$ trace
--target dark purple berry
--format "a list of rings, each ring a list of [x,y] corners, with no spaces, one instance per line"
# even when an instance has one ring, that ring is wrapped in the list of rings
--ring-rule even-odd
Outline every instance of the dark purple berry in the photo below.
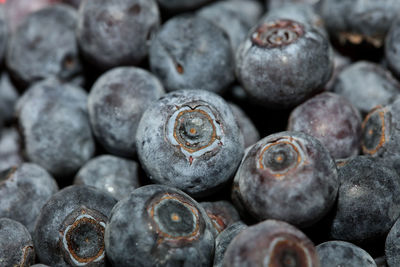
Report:
[[[70,186],[63,189],[53,196],[43,207],[38,218],[33,236],[35,248],[40,262],[53,266],[105,266],[105,255],[104,232],[111,210],[117,201],[109,194],[88,186]]]
[[[239,165],[243,152],[243,138],[230,108],[223,98],[213,93],[202,90],[180,90],[165,95],[147,109],[143,115],[137,130],[136,143],[139,159],[145,171],[153,182],[174,186],[194,196],[200,196],[209,195],[231,178]]]
[[[136,132],[141,116],[151,103],[156,101],[164,94],[164,90],[158,79],[146,70],[133,67],[119,67],[111,70],[102,75],[95,83],[90,92],[88,99],[88,108],[91,124],[94,134],[99,142],[111,153],[122,156],[128,156],[133,157],[136,153],[135,138]]]
[[[325,92],[313,97],[295,108],[289,116],[288,131],[300,131],[313,136],[319,140],[329,151],[333,158],[345,158],[358,154],[360,142],[361,128],[361,117],[360,113],[348,100],[341,96],[330,92]]]
[[[248,150],[238,170],[234,180],[233,192],[235,196],[234,200],[248,212],[259,220],[271,219],[279,219],[301,227],[309,226],[323,217],[334,203],[339,185],[335,163],[326,148],[315,138],[300,132],[281,132],[263,138]]]
[[[126,198],[122,200],[113,208],[109,222],[106,227],[105,240],[107,256],[113,266],[210,266],[214,249],[213,227],[203,208],[197,202],[181,191],[168,186],[160,185],[148,185],[135,190]]]
[[[223,261],[223,267],[263,266],[275,266],[279,267],[298,266],[307,266],[320,267],[319,260],[316,249],[311,241],[301,231],[287,223],[281,221],[267,220],[258,224],[249,227],[241,231],[231,242],[226,251]]]

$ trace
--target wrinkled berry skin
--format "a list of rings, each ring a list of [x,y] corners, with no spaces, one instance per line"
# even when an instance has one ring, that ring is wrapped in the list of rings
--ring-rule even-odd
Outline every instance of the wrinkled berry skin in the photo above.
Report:
[[[300,227],[310,226],[324,216],[334,203],[339,185],[335,163],[326,148],[315,138],[300,132],[281,132],[265,137],[250,148],[243,159],[234,179],[233,191],[235,204],[243,207],[258,220],[273,219],[283,220]]]
[[[346,158],[358,154],[360,142],[361,130],[361,117],[360,113],[348,100],[341,96],[330,92],[324,92],[308,100],[294,109],[290,114],[288,126],[288,131],[300,131],[313,136],[319,140],[329,151],[333,158]]]
[[[146,108],[153,102],[157,100],[164,94],[164,90],[158,79],[150,73],[145,70],[133,67],[119,67],[111,70],[102,75],[94,84],[89,94],[88,101],[88,106],[89,116],[93,132],[97,139],[104,147],[109,152],[120,156],[131,157],[136,154],[135,137],[137,128],[141,117]]]
[[[346,266],[347,267],[361,267],[359,266],[368,267],[375,267],[377,266],[373,259],[366,251],[355,245],[351,243],[343,241],[328,241],[321,244],[316,247],[320,260],[321,266],[328,267]]]
[[[400,219],[397,219],[396,223],[394,224],[386,238],[385,245],[385,256],[387,263],[389,267],[393,267],[400,266],[400,238],[399,240],[400,232]]]
[[[105,266],[105,259],[104,236],[105,227],[112,208],[116,204],[116,200],[109,194],[88,186],[75,186],[77,185],[64,188],[54,195],[43,207],[37,220],[33,237],[35,249],[40,262],[52,266]]]
[[[400,120],[400,99],[398,99],[390,105],[383,107],[377,107],[371,110],[365,118],[362,127],[362,136],[361,143],[363,154],[372,156],[377,158],[381,158],[384,164],[393,167],[398,171],[400,170],[400,156],[399,152],[400,144],[400,130],[399,126]]]
[[[396,19],[391,26],[386,38],[385,43],[385,58],[390,69],[395,75],[396,77],[400,77],[400,19]]]
[[[147,109],[144,113],[138,127],[136,141],[139,159],[143,168],[153,182],[174,186],[196,197],[209,195],[234,175],[243,154],[243,138],[229,106],[224,99],[213,93],[202,90],[180,90],[165,95]]]
[[[209,20],[222,29],[223,29],[230,39],[232,49],[233,53],[245,38],[249,29],[254,25],[255,25],[262,14],[263,10],[261,4],[256,1],[250,0],[237,0],[235,1],[219,1],[204,7],[197,12],[197,15]]]
[[[379,47],[383,45],[384,39],[390,27],[393,20],[397,17],[400,10],[400,2],[396,0],[387,0],[378,2],[374,0],[347,0],[341,1],[321,0],[319,7],[319,11],[325,22],[327,28],[331,35],[337,39],[342,43],[349,42],[354,45],[358,45],[364,42],[370,43],[374,46]]]
[[[148,53],[148,47],[152,34],[158,27],[160,23],[160,14],[155,0],[117,0],[113,1],[105,0],[99,0],[97,1],[83,1],[79,9],[77,32],[78,43],[84,57],[91,63],[98,68],[103,70],[122,65],[135,65],[141,62]]]
[[[223,200],[219,201],[211,202],[200,202],[200,204],[204,209],[210,219],[218,234],[235,222],[241,220],[238,212],[235,208],[230,202]]]
[[[130,194],[130,192],[139,187],[139,164],[134,161],[110,155],[103,155],[92,159],[89,161],[80,169],[75,177],[74,184],[82,184],[95,187],[112,195],[115,199],[119,200]]]
[[[370,157],[364,156],[359,156],[352,159],[339,169],[338,173],[341,185],[339,189],[337,205],[335,213],[330,229],[330,235],[335,239],[353,242],[358,242],[371,241],[375,239],[386,235],[400,214],[399,206],[400,202],[400,180],[398,175],[394,169],[387,167]]]
[[[253,101],[268,108],[285,108],[294,106],[302,102],[320,90],[329,79],[333,69],[333,53],[328,40],[315,28],[289,19],[266,19],[254,27],[249,33],[246,39],[237,50],[236,59],[236,72],[238,79],[249,96]]]
[[[3,128],[0,139],[0,171],[6,170],[14,166],[18,166],[24,161],[22,153],[22,149],[21,138],[19,134],[17,129],[13,128]]]
[[[76,10],[66,5],[57,4],[31,14],[27,18],[17,29],[15,33],[10,38],[6,56],[6,65],[11,74],[19,83],[22,87],[26,87],[34,82],[51,76],[55,76],[63,80],[69,80],[81,72],[82,68],[78,53],[78,49],[75,34],[77,15]]]
[[[0,258],[2,266],[14,266],[27,267],[32,265],[35,261],[35,254],[33,245],[32,238],[27,229],[20,223],[11,219],[7,218],[0,218]]]
[[[0,199],[0,217],[6,217],[17,221],[21,223],[27,228],[30,233],[33,233],[35,222],[39,214],[41,209],[45,204],[58,190],[58,186],[54,178],[49,175],[49,173],[39,166],[31,163],[24,163],[19,166],[4,170],[1,174],[0,193],[2,197]]]
[[[19,100],[17,104],[17,111],[20,128],[22,133],[25,146],[25,152],[29,160],[43,167],[52,174],[58,177],[64,177],[70,175],[79,169],[85,162],[91,158],[94,153],[94,141],[91,132],[87,111],[87,94],[83,89],[67,84],[63,84],[56,80],[52,79],[48,79],[37,83],[30,88]]]
[[[213,227],[203,208],[197,202],[181,191],[171,187],[162,185],[148,185],[135,190],[127,197],[122,200],[113,208],[105,234],[105,241],[107,256],[113,266],[210,266],[214,249]]]
[[[198,16],[184,15],[174,17],[166,22],[162,27],[151,43],[149,59],[151,71],[160,78],[167,91],[172,91],[182,89],[203,89],[217,93],[221,93],[225,89],[234,81],[233,62],[232,52],[229,38],[224,31],[208,20]]]
[[[255,143],[259,140],[260,140],[260,135],[257,129],[251,120],[240,107],[233,103],[229,103],[229,105],[235,117],[239,127],[240,131],[241,131],[244,138],[244,144],[245,148],[249,147]]]
[[[308,266],[319,267],[320,265],[316,250],[312,242],[301,231],[289,224],[282,221],[268,220],[249,227],[241,231],[232,241],[227,248],[223,261],[223,267],[264,266]]]
[[[222,267],[222,264],[223,258],[227,248],[233,239],[235,237],[243,230],[247,228],[247,225],[240,221],[238,221],[229,226],[216,237],[215,242],[215,249],[213,267]]]
[[[343,96],[349,100],[352,104],[362,112],[367,113],[373,108],[379,105],[386,105],[393,101],[400,91],[400,83],[392,76],[390,72],[377,64],[365,61],[359,61],[352,64],[345,68],[338,76],[334,88],[334,92]]]

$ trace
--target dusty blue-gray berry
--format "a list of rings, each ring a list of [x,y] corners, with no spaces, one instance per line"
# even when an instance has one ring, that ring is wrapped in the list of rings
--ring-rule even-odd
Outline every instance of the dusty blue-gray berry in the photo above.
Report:
[[[92,159],[89,161],[80,169],[75,177],[74,184],[82,184],[95,187],[108,193],[118,200],[119,200],[130,194],[132,191],[140,186],[139,179],[139,172],[140,168],[138,163],[132,160],[129,160],[110,155],[103,155]]]
[[[204,209],[194,200],[180,190],[164,185],[148,185],[135,190],[127,197],[120,201],[112,210],[109,222],[106,227],[105,236],[105,243],[107,256],[113,266],[194,266],[211,266],[214,247],[213,227]]]
[[[136,141],[139,159],[143,168],[153,182],[174,186],[194,196],[202,196],[211,194],[233,176],[240,162],[243,152],[243,138],[230,108],[223,98],[213,93],[202,90],[180,90],[165,95],[147,109],[143,115],[138,127]]]
[[[172,18],[165,23],[151,43],[149,59],[152,72],[160,78],[167,91],[171,91],[181,89],[203,89],[217,93],[221,93],[225,89],[234,81],[233,65],[234,65],[231,47],[229,39],[225,32],[220,28],[208,20],[199,16],[189,15],[180,15]]]

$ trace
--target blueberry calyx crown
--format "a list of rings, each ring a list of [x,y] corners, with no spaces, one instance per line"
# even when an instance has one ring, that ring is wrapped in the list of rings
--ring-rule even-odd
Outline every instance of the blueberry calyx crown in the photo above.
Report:
[[[257,45],[261,47],[265,47],[270,48],[280,47],[289,45],[293,43],[304,34],[304,30],[301,24],[291,20],[282,19],[271,22],[266,22],[257,27],[253,33],[251,37],[252,42]]]
[[[166,124],[166,131],[169,142],[180,149],[182,153],[186,156],[191,165],[195,157],[199,157],[207,152],[214,150],[223,145],[223,133],[222,128],[213,111],[208,105],[190,103],[180,107],[176,106],[176,109]]]
[[[104,259],[105,253],[104,236],[105,226],[107,219],[104,215],[94,210],[89,209],[85,207],[82,207],[69,214],[63,223],[64,227],[60,232],[61,236],[60,240],[62,249],[64,253],[64,257],[67,262],[75,266],[83,266],[93,262],[98,262]]]
[[[274,267],[283,266],[287,267],[294,266],[303,266],[312,267],[312,258],[309,252],[305,248],[301,246],[301,242],[300,242],[292,237],[291,236],[279,235],[272,240],[267,255],[264,259],[264,266],[270,266]]]
[[[386,138],[385,134],[387,126],[385,122],[385,117],[387,114],[387,109],[378,106],[369,113],[366,117],[362,125],[362,149],[365,154],[373,155],[377,153],[380,149],[386,142]]]
[[[187,241],[197,240],[200,235],[200,215],[198,209],[191,203],[176,194],[166,194],[163,194],[153,199],[147,210],[148,215],[152,222],[151,230],[155,229],[158,235],[161,240],[176,241],[184,240]]]
[[[302,164],[304,159],[303,150],[298,140],[292,137],[283,137],[268,143],[261,148],[261,152],[257,158],[257,168],[261,170],[269,171],[276,179],[283,179],[286,174],[293,170],[297,168]]]

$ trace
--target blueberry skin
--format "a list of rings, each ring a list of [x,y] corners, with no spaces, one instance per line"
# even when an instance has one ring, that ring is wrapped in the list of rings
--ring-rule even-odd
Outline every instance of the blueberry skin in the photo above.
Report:
[[[193,199],[178,189],[163,185],[148,185],[135,190],[127,197],[120,201],[112,210],[109,222],[106,227],[105,236],[105,241],[107,256],[113,266],[210,266],[214,250],[213,227],[203,208]]]
[[[222,267],[223,259],[224,255],[229,244],[230,244],[234,237],[235,237],[243,230],[247,228],[247,225],[240,221],[234,223],[229,226],[219,234],[218,235],[215,240],[215,249],[213,267]]]
[[[35,259],[35,254],[33,245],[32,238],[27,229],[20,223],[11,219],[7,218],[0,218],[0,258],[2,266],[18,266],[25,267],[30,266],[34,263]]]
[[[108,71],[98,78],[93,86],[89,94],[88,101],[88,106],[89,116],[93,132],[97,139],[104,147],[109,152],[120,156],[131,157],[136,155],[135,137],[137,128],[141,117],[146,108],[153,102],[157,100],[164,94],[164,90],[158,79],[148,71],[133,67],[119,67]]]
[[[105,266],[104,232],[106,224],[112,209],[117,201],[109,194],[89,186],[79,185],[73,185],[65,188],[56,193],[43,207],[37,220],[33,236],[35,249],[40,262],[52,266]]]
[[[19,166],[11,168],[2,172],[1,175],[0,193],[2,197],[0,199],[0,217],[6,217],[17,221],[21,223],[27,228],[30,233],[33,233],[35,222],[39,214],[41,209],[45,204],[58,190],[58,185],[52,176],[45,170],[36,164],[28,163],[24,163]]]
[[[245,148],[246,148],[256,143],[256,142],[260,140],[260,136],[259,132],[251,120],[239,106],[235,104],[230,102],[231,103],[228,103],[235,117],[239,127],[240,131],[241,131],[244,138],[244,144]]]
[[[359,266],[368,267],[375,267],[377,266],[374,260],[366,251],[355,245],[351,243],[342,241],[329,241],[318,245],[316,248],[321,262],[321,266],[328,267],[346,266],[347,267],[361,267]]]
[[[400,219],[397,219],[395,224],[394,224],[386,238],[385,245],[385,255],[387,263],[389,267],[395,267],[400,265],[400,238],[399,240],[400,232]]]
[[[227,249],[223,261],[223,267],[230,267],[273,266],[308,266],[319,267],[320,265],[318,256],[315,248],[312,242],[308,239],[306,235],[296,228],[289,224],[282,221],[270,220],[266,220],[243,230],[232,240]]]
[[[16,128],[11,127],[9,128],[4,128],[0,135],[0,171],[6,170],[14,166],[18,166],[24,161],[22,153],[22,143],[21,138]]]
[[[153,32],[157,29],[160,23],[160,15],[158,7],[155,0],[116,0],[112,1],[104,0],[96,1],[83,1],[79,9],[78,23],[76,32],[79,46],[85,59],[98,68],[104,70],[123,65],[135,65],[139,63],[146,57]]]
[[[362,112],[368,112],[373,108],[379,105],[386,105],[393,101],[400,92],[400,83],[392,76],[390,72],[377,64],[365,61],[359,61],[352,64],[347,67],[338,75],[336,83],[334,86],[334,92],[343,96],[349,100],[352,104]]]
[[[6,55],[6,65],[12,76],[20,83],[22,87],[26,87],[34,82],[51,76],[55,76],[64,80],[68,80],[81,72],[82,68],[78,52],[78,48],[75,35],[77,16],[76,10],[66,5],[57,4],[33,13],[20,25],[10,39]]]
[[[361,133],[361,117],[360,113],[348,100],[341,96],[330,92],[325,92],[313,97],[295,108],[290,115],[287,129],[290,131],[300,131],[313,136],[319,140],[329,151],[333,158],[346,158],[358,154],[359,150]]]
[[[230,40],[233,53],[234,53],[240,44],[245,38],[249,29],[254,25],[255,25],[262,14],[263,8],[259,2],[252,0],[232,0],[230,1],[221,1],[210,4],[204,7],[197,12],[197,15],[209,20],[222,29],[228,36]]]
[[[396,19],[392,24],[386,37],[385,44],[385,58],[390,69],[394,74],[396,77],[400,77],[400,51],[399,53],[400,47],[400,19]]]
[[[0,82],[0,116],[4,121],[9,122],[13,120],[15,115],[15,103],[16,103],[19,96],[17,90],[12,83],[9,76],[6,72],[1,73]]]
[[[233,191],[235,196],[233,200],[236,205],[241,206],[258,220],[272,219],[283,220],[300,227],[306,227],[315,223],[327,213],[335,201],[339,185],[335,163],[328,151],[316,138],[300,132],[292,132],[288,131],[270,135],[262,139],[249,149],[242,161],[234,179]]]
[[[55,176],[60,177],[71,175],[81,167],[85,162],[91,158],[94,153],[94,141],[91,132],[87,111],[87,94],[83,89],[67,84],[63,84],[56,80],[51,79],[36,83],[19,99],[17,106],[17,110],[20,128],[22,133],[25,146],[25,151],[29,160],[40,165]]]
[[[198,16],[190,15],[180,15],[172,18],[165,23],[152,41],[149,54],[150,68],[152,72],[160,78],[167,91],[172,91],[182,89],[203,89],[217,93],[221,93],[234,81],[233,62],[232,52],[229,38],[224,31],[208,20]]]
[[[370,157],[364,156],[359,156],[352,159],[338,171],[341,185],[339,189],[336,211],[330,227],[330,234],[332,238],[356,243],[372,241],[378,238],[386,235],[400,214],[398,207],[400,203],[400,180],[398,175],[394,169],[387,167]]]
[[[140,186],[139,179],[139,164],[134,161],[110,155],[103,155],[94,158],[87,162],[78,172],[74,180],[74,184],[82,184],[95,187],[108,193],[118,200],[119,200],[130,194],[129,193]]]
[[[322,35],[318,29],[302,23],[286,19],[265,19],[251,29],[246,39],[239,47],[236,54],[236,74],[243,87],[251,100],[268,108],[286,108],[295,106],[321,90],[330,77],[333,69],[333,53],[328,40]]]
[[[209,202],[200,202],[200,205],[203,207],[211,221],[216,230],[216,234],[220,233],[232,224],[240,220],[240,217],[238,212],[233,205],[229,202],[225,200]]]
[[[400,2],[396,0],[388,0],[377,2],[373,0],[347,0],[341,1],[321,0],[319,7],[320,13],[324,20],[327,28],[331,35],[336,38],[342,43],[347,41],[355,45],[359,45],[364,41],[373,45],[373,46],[380,47],[383,45],[384,39],[390,27],[392,22],[397,16],[400,10]]]
[[[136,139],[136,145],[140,162],[152,182],[174,186],[196,197],[208,195],[212,193],[234,175],[243,154],[243,138],[228,104],[220,96],[204,90],[180,90],[165,95],[147,109],[143,115],[138,127]]]

